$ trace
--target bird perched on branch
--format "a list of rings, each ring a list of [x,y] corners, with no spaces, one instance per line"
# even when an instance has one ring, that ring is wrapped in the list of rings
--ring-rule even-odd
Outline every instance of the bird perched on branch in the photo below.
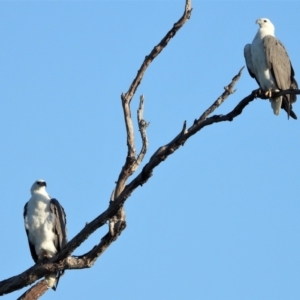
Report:
[[[63,248],[63,246],[67,243],[66,216],[63,208],[57,200],[50,197],[46,190],[46,182],[43,180],[38,180],[31,186],[31,197],[24,207],[24,217],[25,229],[27,234],[30,251],[33,259],[35,263],[44,261],[52,257]],[[60,276],[65,272],[61,271],[57,273],[51,273],[45,276],[45,280],[49,288],[56,290]]]
[[[292,105],[296,100],[296,95],[288,94],[282,96],[276,97],[273,96],[274,92],[290,89],[298,89],[297,83],[294,77],[295,75],[293,68],[286,50],[284,46],[275,36],[275,27],[268,18],[262,18],[255,21],[259,26],[258,31],[254,38],[252,44],[247,44],[244,49],[244,54],[247,67],[251,77],[255,78],[265,96],[269,98],[274,114],[278,115],[281,108],[285,110],[292,118],[297,119],[296,115],[292,110]]]

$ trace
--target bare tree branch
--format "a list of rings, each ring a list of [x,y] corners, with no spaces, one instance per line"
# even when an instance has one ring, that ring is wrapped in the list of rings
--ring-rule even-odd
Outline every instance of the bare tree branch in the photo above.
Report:
[[[185,9],[183,15],[161,41],[144,60],[140,68],[127,93],[121,95],[127,134],[127,141],[128,151],[124,166],[121,171],[115,188],[112,194],[109,208],[94,220],[88,224],[54,257],[45,263],[39,263],[29,269],[21,274],[0,282],[0,296],[21,288],[34,282],[50,272],[54,272],[65,269],[78,269],[91,267],[97,259],[118,236],[126,227],[125,214],[123,207],[125,200],[120,201],[120,195],[123,191],[127,180],[139,166],[143,159],[147,149],[148,141],[146,135],[146,128],[148,124],[143,120],[143,97],[140,101],[140,107],[138,113],[138,123],[142,141],[142,148],[137,158],[135,148],[133,123],[131,118],[130,103],[141,81],[148,66],[161,52],[167,45],[170,40],[185,23],[190,17],[192,9],[191,6],[191,0],[186,0]],[[69,257],[72,252],[82,243],[96,230],[109,220],[111,220],[110,229],[108,233],[101,239],[100,243],[87,253],[81,256],[75,257]],[[41,294],[41,289],[44,281],[42,280],[31,288],[21,296],[21,299],[37,299]]]
[[[41,297],[48,289],[48,288],[47,284],[45,280],[42,280],[38,282],[33,286],[29,289],[16,300],[35,300]]]
[[[288,94],[298,95],[300,94],[300,90],[294,89],[286,89],[288,90],[284,90],[276,93],[272,93],[272,97],[276,98],[277,97]],[[266,96],[262,95],[258,96],[262,99],[269,99]]]
[[[183,128],[176,138],[172,140],[169,144],[159,148],[151,158],[149,162],[145,165],[140,173],[127,185],[123,191],[108,208],[108,209],[91,222],[87,224],[57,255],[44,264],[37,264],[27,270],[19,275],[10,278],[0,282],[0,295],[8,293],[21,288],[39,279],[49,272],[55,272],[59,270],[68,269],[83,268],[90,267],[92,263],[91,255],[94,254],[98,257],[107,247],[113,240],[109,233],[106,236],[108,240],[102,238],[102,243],[95,247],[89,252],[82,256],[73,258],[69,257],[71,253],[89,237],[93,232],[106,223],[109,219],[115,215],[130,195],[138,186],[142,185],[151,177],[153,169],[157,166],[184,143],[184,141],[202,128],[215,122],[230,121],[235,117],[240,114],[245,106],[256,97],[256,91],[253,91],[250,95],[242,100],[229,114],[222,116],[215,116],[208,118],[202,122],[195,122],[192,127],[186,130],[186,122]]]
[[[122,190],[128,177],[132,175],[135,161],[134,134],[133,127],[130,110],[130,103],[142,79],[147,68],[150,64],[162,51],[168,44],[169,42],[186,22],[190,18],[192,10],[191,6],[191,0],[186,0],[184,12],[182,16],[173,26],[160,42],[153,49],[150,54],[146,56],[143,62],[127,92],[121,95],[125,121],[127,133],[127,137],[128,153],[124,167],[123,167],[119,177],[116,189],[116,195],[120,195],[120,190]]]
[[[235,84],[239,79],[241,76],[244,67],[242,67],[239,72],[232,80],[232,81],[228,86],[224,87],[225,90],[221,96],[204,112],[199,119],[199,123],[200,122],[206,119],[208,115],[209,115],[224,102],[227,98],[229,96],[235,92],[235,90],[233,90],[233,88]]]
[[[191,0],[186,0],[185,9],[182,17],[176,22],[172,28],[165,36],[160,42],[158,45],[156,45],[148,56],[146,56],[139,70],[128,91],[124,94],[122,94],[122,99],[126,99],[129,103],[132,99],[142,79],[147,68],[150,64],[161,52],[167,45],[169,42],[175,35],[183,25],[187,22],[191,15],[192,9],[192,5]]]
[[[174,37],[177,32],[186,22],[190,17],[192,9],[191,6],[191,0],[186,0],[185,9],[182,17],[174,25],[171,29],[160,42],[159,44],[154,47],[150,54],[146,56],[131,85],[126,93],[121,95],[122,103],[127,134],[127,144],[128,150],[126,160],[118,178],[115,190],[115,197],[118,197],[124,188],[127,180],[137,169],[144,155],[139,155],[139,159],[136,158],[135,142],[134,137],[134,129],[131,116],[130,103],[142,79],[147,68],[150,64],[161,52],[168,44],[172,37]],[[117,214],[110,220],[110,232],[113,236],[120,226],[126,226],[125,217],[125,212],[123,207],[121,207]]]
[[[151,123],[147,123],[143,118],[144,108],[144,97],[142,94],[140,97],[140,102],[139,107],[137,113],[137,117],[139,129],[141,135],[142,143],[142,148],[137,158],[136,163],[137,167],[139,166],[143,159],[147,151],[148,147],[148,141],[146,133],[146,129],[149,125]],[[134,170],[135,171],[137,168]]]

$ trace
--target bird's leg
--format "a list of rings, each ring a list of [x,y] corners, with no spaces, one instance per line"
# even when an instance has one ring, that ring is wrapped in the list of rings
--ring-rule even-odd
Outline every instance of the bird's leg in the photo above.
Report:
[[[270,90],[266,91],[265,92],[265,96],[269,98],[272,98],[272,91]]]

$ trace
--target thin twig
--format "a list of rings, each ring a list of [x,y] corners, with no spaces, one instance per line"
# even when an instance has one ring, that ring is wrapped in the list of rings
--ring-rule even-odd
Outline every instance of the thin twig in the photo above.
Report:
[[[235,76],[234,77],[231,82],[228,86],[224,87],[225,90],[219,98],[203,113],[199,119],[200,122],[204,120],[217,108],[227,99],[227,97],[234,93],[235,91],[233,88],[235,84],[239,79],[242,73],[242,70],[245,68],[243,67],[242,67],[237,75]]]
[[[143,116],[144,110],[144,97],[142,94],[140,97],[140,102],[139,107],[137,111],[137,117],[139,129],[142,141],[142,147],[140,152],[137,158],[136,163],[136,170],[142,161],[143,160],[148,148],[148,141],[146,133],[146,129],[149,125],[151,123],[147,123],[143,118],[145,117]]]
[[[126,93],[122,95],[122,98],[126,99],[129,103],[130,102],[134,95],[142,79],[147,68],[153,60],[157,57],[179,30],[186,23],[190,17],[191,16],[192,8],[191,0],[186,0],[186,2],[184,12],[182,16],[173,26],[165,36],[152,50],[149,55],[146,56],[140,68],[137,73],[137,74],[129,88],[129,89]]]

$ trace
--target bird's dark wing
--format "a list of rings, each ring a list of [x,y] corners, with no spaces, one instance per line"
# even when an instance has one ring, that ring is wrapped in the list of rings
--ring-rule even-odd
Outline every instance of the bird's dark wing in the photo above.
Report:
[[[56,199],[52,198],[50,201],[50,208],[51,212],[55,215],[55,219],[53,229],[55,236],[54,244],[58,252],[62,249],[67,242],[67,238],[66,219],[66,215],[64,209]],[[56,284],[51,289],[56,290],[60,277],[61,276],[63,275],[64,271],[60,271],[57,275]]]
[[[253,68],[252,61],[251,48],[251,44],[247,44],[244,48],[244,55],[247,68],[249,73],[252,78],[255,78],[256,81],[259,86],[261,86],[260,85],[255,75]]]
[[[277,88],[281,90],[292,89],[298,89],[298,85],[294,77],[295,73],[294,71],[287,52],[283,44],[276,37],[272,36],[265,36],[263,42],[266,55],[266,59],[269,70],[270,69],[275,81]],[[296,119],[297,118],[294,112],[292,111],[291,104],[295,102],[298,96],[294,95],[290,95],[288,94],[283,96],[282,108],[287,111],[288,115]]]
[[[66,215],[64,209],[56,199],[52,198],[50,201],[50,208],[51,212],[55,215],[54,227],[53,228],[55,235],[55,239],[54,244],[58,252],[60,251],[67,242],[66,218]]]
[[[288,102],[288,98],[287,97],[283,97],[283,99],[281,107],[283,109],[287,112],[288,116],[292,117],[293,119],[297,119],[297,115],[295,113],[292,109],[292,104]]]
[[[289,89],[291,87],[292,79],[292,69],[290,60],[288,55],[283,45],[276,37],[268,35],[264,37],[263,42],[266,56],[266,60],[268,67],[271,71],[274,78],[276,82],[277,87],[281,90]]]
[[[35,263],[38,261],[38,257],[35,251],[35,246],[30,242],[29,238],[29,234],[25,223],[25,229],[27,236],[29,246],[31,254],[32,257]],[[24,219],[24,224],[27,216],[27,208],[28,202],[27,202],[24,207],[23,215]]]

